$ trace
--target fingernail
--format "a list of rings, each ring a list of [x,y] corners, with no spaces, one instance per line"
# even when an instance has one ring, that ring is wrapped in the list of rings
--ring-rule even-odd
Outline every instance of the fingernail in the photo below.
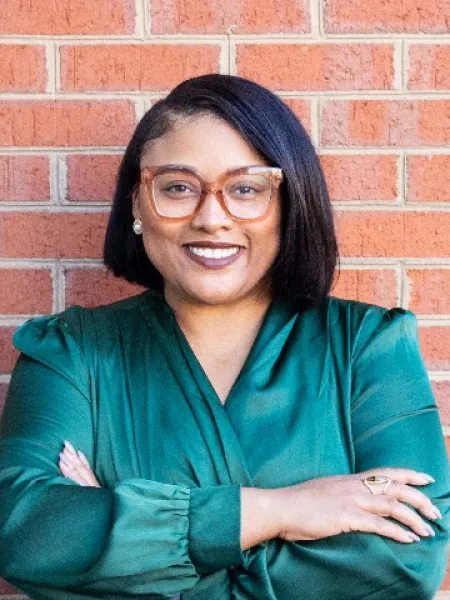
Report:
[[[73,467],[69,459],[65,456],[63,452],[62,451],[59,455],[62,462],[67,466],[72,469]]]
[[[90,466],[89,461],[88,461],[86,456],[85,455],[82,451],[78,451],[78,455],[83,463],[84,463],[86,467],[90,468]]]
[[[75,455],[76,455],[76,453],[75,449],[69,441],[64,441],[65,445],[69,451],[70,452]]]
[[[408,536],[414,541],[416,542],[420,541],[420,537],[415,534],[412,532],[407,532]]]
[[[434,518],[438,519],[442,519],[442,515],[440,511],[437,507],[433,505],[433,512],[435,516]]]
[[[434,537],[435,535],[435,531],[427,524],[425,524],[425,528],[428,532],[430,536]]]
[[[431,476],[425,473],[421,473],[422,477],[428,481],[430,483],[435,482],[435,479]]]

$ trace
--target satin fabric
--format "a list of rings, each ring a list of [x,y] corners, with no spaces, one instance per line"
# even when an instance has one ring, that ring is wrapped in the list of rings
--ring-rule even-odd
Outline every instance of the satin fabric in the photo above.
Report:
[[[14,342],[21,353],[10,382],[0,434],[0,575],[37,600],[168,598],[181,594],[181,600],[360,600],[416,600],[432,598],[444,575],[448,547],[450,515],[450,482],[448,464],[437,411],[418,345],[416,319],[411,312],[398,308],[390,309],[329,297],[316,307],[299,313],[289,304],[272,304],[245,364],[223,406],[163,298],[149,291],[129,299],[96,309],[70,308],[60,314],[31,319],[15,333]],[[270,488],[290,485],[318,477],[358,472],[377,466],[407,467],[432,474],[437,482],[421,488],[441,510],[444,519],[431,523],[437,535],[406,546],[374,534],[350,533],[315,541],[294,543],[276,539],[242,552],[240,546],[240,486]],[[65,439],[85,452],[103,488],[84,488],[62,477],[56,465]]]

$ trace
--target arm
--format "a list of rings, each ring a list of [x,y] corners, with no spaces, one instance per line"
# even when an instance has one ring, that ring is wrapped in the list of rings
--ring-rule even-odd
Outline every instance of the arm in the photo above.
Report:
[[[275,597],[326,600],[330,598],[345,598],[349,600],[431,600],[442,582],[446,566],[450,523],[450,482],[447,458],[437,411],[418,346],[414,315],[400,311],[384,311],[375,307],[369,309],[358,330],[354,347],[352,371],[351,423],[354,445],[356,475],[329,477],[313,480],[282,490],[267,490],[259,509],[269,506],[269,521],[277,514],[284,514],[289,527],[291,540],[306,540],[309,533],[311,541],[289,541],[275,539],[265,544],[265,559],[259,561],[251,549],[248,569],[261,570],[261,563],[270,565],[268,572]],[[370,495],[362,483],[361,471],[379,467],[392,467],[400,470],[386,473],[407,484],[408,494],[420,500],[414,505],[421,509],[419,514],[409,508],[415,502],[392,502],[401,489],[401,483],[391,489],[389,497]],[[391,535],[393,526],[400,531],[399,521],[403,535],[411,529],[420,535],[420,541],[407,543],[405,539]],[[431,517],[432,505],[424,501],[424,493],[442,512],[442,518]],[[421,481],[417,471],[429,473],[436,481],[427,485],[425,478]],[[435,536],[426,536],[421,531],[423,521],[434,530]],[[390,516],[392,510],[401,512],[394,516],[395,520],[380,518]],[[343,528],[344,514],[349,516]],[[257,540],[269,539],[262,534]],[[274,493],[279,499],[273,503]]]
[[[15,342],[35,358],[21,354],[11,380],[0,431],[0,547],[9,551],[0,553],[0,575],[30,593],[35,586],[82,590],[89,598],[90,592],[158,595],[162,597],[170,597],[193,586],[198,579],[197,571],[206,560],[211,571],[239,563],[242,556],[239,543],[239,510],[229,510],[239,507],[240,486],[196,489],[139,479],[131,479],[119,483],[114,489],[83,487],[61,476],[56,463],[65,439],[69,439],[79,448],[83,448],[91,462],[94,454],[93,426],[91,417],[89,372],[79,347],[76,333],[53,316],[27,324]]]

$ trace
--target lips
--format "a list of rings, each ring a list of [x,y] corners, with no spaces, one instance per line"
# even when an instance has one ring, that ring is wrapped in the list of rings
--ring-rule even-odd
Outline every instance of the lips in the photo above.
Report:
[[[194,242],[183,246],[188,256],[195,262],[207,268],[216,269],[225,267],[233,263],[241,256],[244,251],[242,246],[225,243]]]

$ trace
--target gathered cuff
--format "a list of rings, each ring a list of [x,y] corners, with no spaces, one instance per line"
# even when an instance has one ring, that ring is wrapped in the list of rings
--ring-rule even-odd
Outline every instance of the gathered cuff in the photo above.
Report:
[[[198,573],[207,573],[234,566],[244,564],[244,555],[240,546],[241,486],[237,485],[221,485],[191,489],[189,524],[189,550],[191,559]]]

